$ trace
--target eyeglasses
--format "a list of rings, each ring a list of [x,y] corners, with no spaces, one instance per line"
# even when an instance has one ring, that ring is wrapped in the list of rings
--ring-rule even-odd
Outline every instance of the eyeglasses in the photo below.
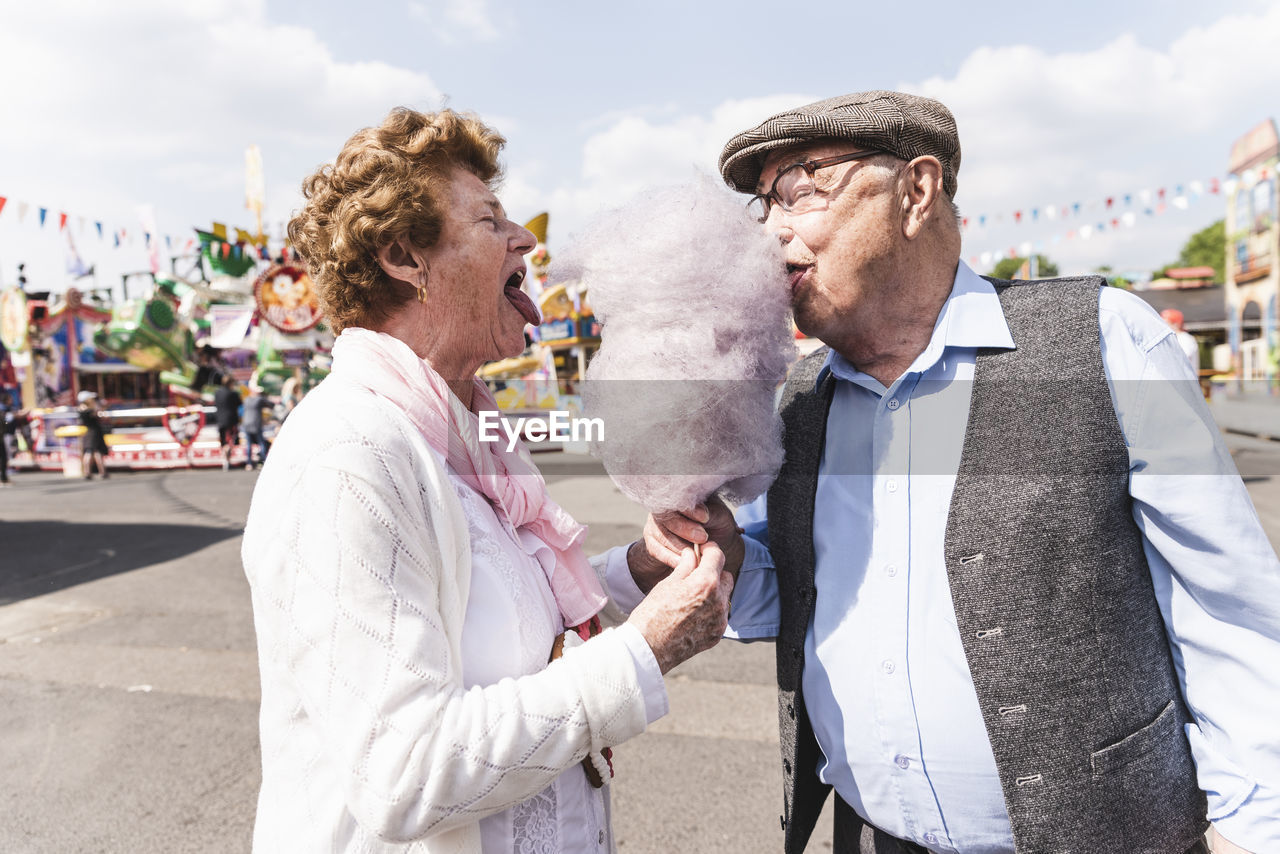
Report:
[[[814,173],[819,169],[880,154],[882,152],[871,150],[859,150],[851,153],[791,164],[778,173],[768,193],[754,195],[747,203],[748,210],[758,222],[766,222],[771,206],[776,202],[787,213],[802,213],[811,209],[817,190],[814,180]]]

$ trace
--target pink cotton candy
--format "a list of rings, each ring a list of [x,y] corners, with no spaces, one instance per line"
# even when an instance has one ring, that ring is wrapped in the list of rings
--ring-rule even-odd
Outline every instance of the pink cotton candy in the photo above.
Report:
[[[777,390],[795,356],[785,264],[780,243],[747,215],[744,196],[733,194],[708,177],[695,183],[651,192],[598,219],[552,262],[551,281],[579,283],[603,328],[603,344],[589,365],[582,391],[587,416],[603,419],[605,439],[592,447],[621,491],[651,511],[687,509],[717,493],[732,503],[744,503],[764,492],[782,463],[781,422],[775,408]]]

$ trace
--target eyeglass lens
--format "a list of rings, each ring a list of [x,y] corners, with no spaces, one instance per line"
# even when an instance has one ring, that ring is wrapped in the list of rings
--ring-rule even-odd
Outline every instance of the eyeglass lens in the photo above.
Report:
[[[815,188],[812,172],[807,168],[808,163],[794,163],[778,174],[769,193],[753,197],[748,204],[749,211],[759,222],[764,222],[767,218],[771,204],[776,202],[785,212],[796,212],[795,206],[814,194]]]

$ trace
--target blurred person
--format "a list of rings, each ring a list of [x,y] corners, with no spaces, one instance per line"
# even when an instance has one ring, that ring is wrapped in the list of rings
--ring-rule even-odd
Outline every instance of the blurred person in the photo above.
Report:
[[[217,350],[208,344],[203,344],[197,352],[197,370],[190,387],[199,395],[208,385],[221,386],[226,372],[226,368],[219,355]]]
[[[105,459],[110,450],[105,440],[105,429],[99,414],[99,403],[96,393],[85,390],[78,393],[78,420],[86,431],[82,437],[82,463],[83,477],[87,480],[92,478],[93,468],[95,464],[103,479],[108,479],[108,474]]]
[[[335,332],[332,373],[300,402],[282,426],[257,484],[244,537],[243,559],[252,590],[262,681],[261,736],[264,775],[255,828],[254,851],[577,852],[615,850],[606,785],[611,773],[604,750],[636,736],[668,709],[662,673],[722,636],[732,582],[718,548],[685,552],[673,573],[627,616],[605,597],[604,561],[589,562],[581,549],[585,531],[554,502],[525,448],[480,441],[478,413],[498,410],[476,371],[483,362],[518,355],[538,311],[521,288],[534,235],[510,220],[494,193],[502,137],[473,116],[397,108],[378,126],[356,132],[337,157],[304,182],[305,207],[288,225],[291,241],[305,261]],[[617,628],[602,629],[598,614],[606,606]]]
[[[263,389],[255,381],[249,385],[249,397],[245,399],[243,406],[243,415],[240,426],[244,434],[246,442],[246,470],[255,469],[254,448],[259,449],[257,465],[264,465],[268,451],[268,445],[264,433],[264,411],[270,408],[263,394]]]
[[[14,419],[15,415],[12,411],[12,400],[8,390],[0,390],[0,485],[6,486],[10,485],[9,474],[9,462],[12,452],[10,448],[10,437],[15,431]]]
[[[279,400],[276,404],[276,414],[279,421],[284,422],[304,396],[303,385],[297,376],[290,376],[283,381]]]
[[[224,471],[229,470],[231,454],[239,441],[241,413],[243,401],[238,389],[238,383],[232,375],[226,374],[221,377],[220,384],[214,394],[215,422],[218,430],[221,453],[223,458],[222,467]]]
[[[1191,363],[1194,370],[1199,371],[1200,367],[1200,357],[1199,344],[1194,336],[1185,331],[1183,313],[1176,309],[1166,309],[1160,312],[1160,316],[1175,332],[1177,341],[1183,352]]]
[[[684,545],[713,537],[739,570],[729,636],[776,640],[783,769],[785,851],[802,851],[833,788],[836,852],[1028,852],[1158,854],[1204,853],[1210,820],[1215,852],[1280,852],[1280,671],[1280,567],[1174,333],[1143,300],[1096,277],[1012,283],[978,276],[963,263],[956,195],[961,146],[953,116],[936,100],[879,90],[842,96],[781,113],[731,139],[720,156],[721,172],[783,244],[797,327],[828,345],[796,364],[781,396],[786,462],[767,496],[731,515],[722,503],[646,522],[646,539],[628,553],[640,589],[660,578]]]

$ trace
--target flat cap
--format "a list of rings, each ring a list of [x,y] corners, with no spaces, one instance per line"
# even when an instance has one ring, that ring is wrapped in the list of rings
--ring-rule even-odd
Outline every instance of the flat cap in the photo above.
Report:
[[[942,163],[944,189],[953,199],[956,194],[961,151],[955,120],[949,110],[938,101],[905,93],[879,90],[839,96],[789,110],[775,115],[753,128],[738,134],[726,144],[719,158],[719,169],[727,184],[739,192],[754,193],[766,154],[774,150],[816,140],[829,139],[847,140],[860,146],[893,155],[908,161],[923,155],[932,155]]]

